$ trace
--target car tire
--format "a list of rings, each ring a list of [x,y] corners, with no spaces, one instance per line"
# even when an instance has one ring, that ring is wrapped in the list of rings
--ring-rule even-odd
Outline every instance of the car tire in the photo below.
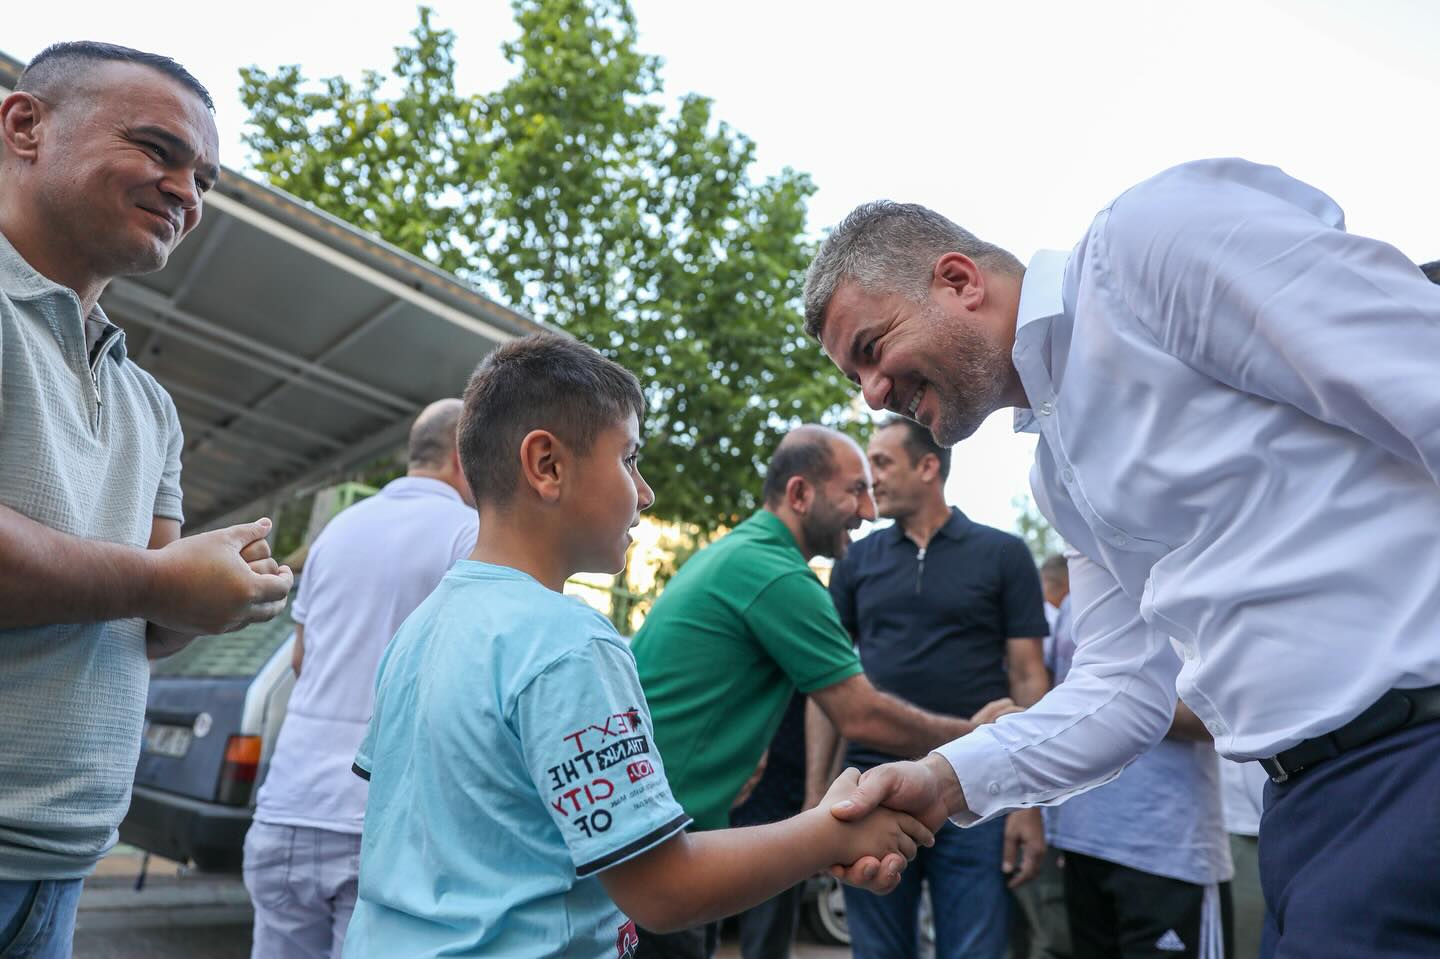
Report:
[[[806,897],[803,910],[805,925],[814,939],[821,943],[835,945],[849,945],[851,940],[846,919],[846,907],[841,884],[832,876],[826,875],[813,880],[813,888]]]

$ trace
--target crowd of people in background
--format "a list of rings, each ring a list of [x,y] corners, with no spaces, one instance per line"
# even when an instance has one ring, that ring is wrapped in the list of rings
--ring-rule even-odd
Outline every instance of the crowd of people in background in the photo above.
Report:
[[[796,930],[797,884],[822,871],[841,878],[856,959],[917,957],[921,890],[928,887],[939,959],[1001,959],[1019,936],[1030,958],[1424,956],[1440,951],[1439,866],[1433,810],[1440,653],[1427,635],[1437,612],[1439,294],[1390,247],[1347,234],[1333,201],[1273,168],[1212,160],[1161,173],[1105,209],[1072,254],[1040,254],[1027,266],[926,208],[881,202],[860,207],[825,240],[806,280],[807,328],[885,419],[864,440],[813,424],[792,429],[757,479],[762,507],[682,565],[631,642],[563,588],[573,573],[623,569],[633,527],[655,498],[639,469],[647,400],[636,376],[574,339],[535,333],[481,359],[462,399],[440,399],[415,420],[406,475],[334,520],[313,544],[294,604],[296,689],[244,851],[257,959],[466,955],[711,956],[720,919],[738,914],[746,959],[787,955]],[[0,955],[68,957],[82,879],[114,844],[139,749],[148,659],[281,612],[295,578],[269,554],[267,519],[181,539],[180,422],[166,391],[132,361],[97,300],[112,278],[157,270],[197,223],[219,171],[212,101],[198,81],[170,58],[85,42],[48,48],[0,106],[0,922]],[[974,522],[944,499],[952,445],[1007,405],[1039,439],[1034,488],[1072,550],[1036,564],[1019,537]],[[810,563],[833,559],[827,588]]]

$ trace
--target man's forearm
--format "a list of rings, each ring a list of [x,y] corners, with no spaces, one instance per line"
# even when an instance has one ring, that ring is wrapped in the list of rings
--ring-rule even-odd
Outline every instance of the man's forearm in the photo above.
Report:
[[[813,698],[806,702],[805,733],[806,767],[805,808],[809,808],[823,796],[834,778],[836,759],[841,739],[837,729]]]
[[[145,550],[67,535],[40,524],[11,509],[0,507],[0,629],[63,623],[83,623],[142,616],[153,570]]]
[[[845,738],[896,756],[917,757],[938,746],[967,734],[975,728],[973,723],[966,719],[928,712],[889,694],[876,690],[871,701],[859,716],[842,722],[839,726]]]
[[[1010,697],[1016,705],[1025,708],[1032,706],[1042,698],[1051,686],[1049,672],[1045,666],[1043,652],[1043,639],[1036,637],[1015,637],[1007,640],[1007,671]]]
[[[1028,708],[1040,700],[1050,688],[1050,682],[1044,667],[1017,675],[1012,675],[1009,682],[1010,695],[1016,705]]]

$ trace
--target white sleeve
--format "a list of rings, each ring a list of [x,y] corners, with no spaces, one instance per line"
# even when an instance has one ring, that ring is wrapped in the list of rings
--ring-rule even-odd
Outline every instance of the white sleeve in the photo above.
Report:
[[[451,565],[465,558],[475,549],[478,532],[478,514],[472,509],[464,522],[457,527],[451,546],[452,559]]]
[[[1069,564],[1076,651],[1067,679],[1024,712],[1007,716],[935,750],[952,764],[964,792],[970,813],[955,817],[959,825],[972,825],[1014,808],[1054,804],[1109,781],[1128,763],[1161,739],[1172,724],[1176,699],[1175,680],[1180,664],[1168,639],[1141,620],[1137,602],[1124,593],[1107,569],[1077,554]]]
[[[1272,168],[1228,161],[1196,165],[1186,173],[1131,190],[1114,203],[1105,226],[1106,261],[1134,313],[1166,350],[1196,370],[1238,390],[1295,407],[1315,419],[1347,430],[1424,469],[1440,483],[1440,391],[1435,384],[1440,351],[1440,292],[1410,260],[1389,244],[1344,232],[1342,214],[1328,197]]]

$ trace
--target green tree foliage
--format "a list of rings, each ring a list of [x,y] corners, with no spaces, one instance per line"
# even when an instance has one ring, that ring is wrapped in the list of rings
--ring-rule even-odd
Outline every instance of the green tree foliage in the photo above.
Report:
[[[563,328],[625,365],[646,384],[649,407],[644,473],[657,492],[656,514],[709,531],[733,523],[757,506],[760,470],[783,433],[800,421],[847,421],[850,387],[804,334],[798,304],[803,272],[814,250],[805,238],[806,203],[815,188],[807,175],[789,169],[760,180],[752,176],[753,142],[713,117],[711,101],[691,94],[666,108],[657,58],[638,52],[635,18],[626,0],[515,0],[519,37],[502,47],[516,74],[491,94],[461,95],[454,85],[453,32],[439,28],[423,6],[410,45],[398,47],[391,74],[308,81],[296,66],[242,70],[242,97],[252,117],[246,140],[255,165],[272,183],[467,278],[535,317]]]
[[[1020,495],[1011,500],[1018,513],[1014,527],[1029,548],[1037,564],[1041,563],[1047,556],[1062,552],[1065,547],[1064,541],[1042,514],[1028,495]]]

